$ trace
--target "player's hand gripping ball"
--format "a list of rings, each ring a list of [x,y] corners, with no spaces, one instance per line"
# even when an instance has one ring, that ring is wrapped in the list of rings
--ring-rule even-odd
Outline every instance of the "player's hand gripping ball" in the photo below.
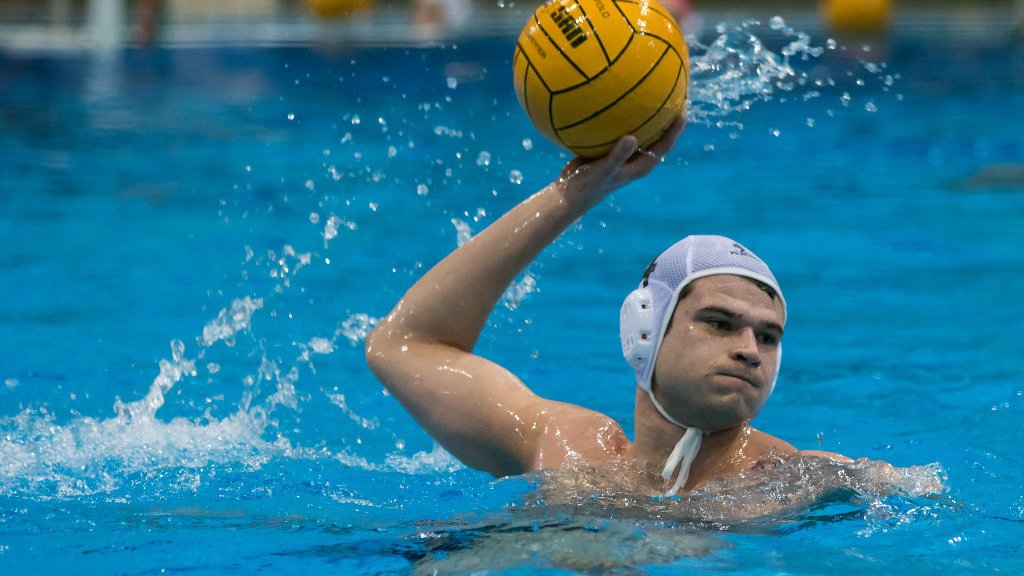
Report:
[[[672,124],[686,103],[690,70],[687,46],[676,21],[671,14],[654,0],[551,0],[536,10],[520,34],[513,58],[514,85],[519,102],[539,131],[556,143],[581,156],[594,157],[604,155],[622,135],[633,134],[642,148],[651,144]]]

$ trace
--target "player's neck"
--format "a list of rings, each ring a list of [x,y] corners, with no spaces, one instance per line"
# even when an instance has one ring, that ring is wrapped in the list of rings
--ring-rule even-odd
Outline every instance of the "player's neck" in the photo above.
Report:
[[[645,392],[637,396],[638,408],[635,421],[634,448],[634,456],[637,462],[646,471],[656,477],[660,477],[668,457],[686,430],[667,421],[656,411]],[[700,450],[690,469],[690,479],[687,483],[688,489],[701,485],[711,478],[725,472],[733,458],[738,446],[743,445],[745,438],[752,430],[748,425],[742,424],[735,427],[712,433],[703,436]]]

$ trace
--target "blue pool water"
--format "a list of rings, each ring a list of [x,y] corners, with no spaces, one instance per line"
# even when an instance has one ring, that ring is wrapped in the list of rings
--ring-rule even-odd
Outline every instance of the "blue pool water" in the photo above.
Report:
[[[616,339],[618,305],[655,252],[687,233],[722,233],[749,244],[774,267],[791,307],[779,388],[755,425],[795,444],[909,466],[908,479],[943,478],[949,503],[908,493],[884,496],[857,492],[751,522],[649,518],[619,510],[537,504],[533,477],[499,480],[465,468],[435,446],[365,369],[361,345],[366,332],[428,266],[555,175],[567,158],[529,126],[512,93],[510,35],[422,46],[359,47],[329,44],[289,47],[128,50],[111,55],[0,54],[0,490],[0,574],[315,573],[629,573],[855,574],[1020,573],[1024,526],[1024,382],[1019,369],[1024,285],[1024,43],[998,33],[974,38],[898,33],[866,50],[856,41],[829,49],[826,35],[810,28],[812,53],[790,59],[797,76],[781,81],[757,79],[755,93],[737,100],[695,98],[691,123],[674,155],[646,181],[616,194],[544,253],[496,309],[477,350],[514,370],[540,394],[607,412],[631,431],[633,387]],[[724,34],[754,34],[777,58],[797,36],[772,26],[730,23]],[[730,86],[710,70],[695,77],[694,90]],[[710,27],[699,38],[707,45],[720,33]]]

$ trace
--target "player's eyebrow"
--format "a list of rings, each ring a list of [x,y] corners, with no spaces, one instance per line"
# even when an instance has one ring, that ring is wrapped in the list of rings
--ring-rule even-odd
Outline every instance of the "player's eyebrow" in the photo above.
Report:
[[[720,315],[732,320],[741,319],[743,315],[733,310],[723,307],[715,305],[708,305],[697,310],[697,314],[704,313],[710,313]],[[781,336],[784,332],[783,327],[776,322],[769,320],[755,320],[755,324],[759,327],[777,332]]]

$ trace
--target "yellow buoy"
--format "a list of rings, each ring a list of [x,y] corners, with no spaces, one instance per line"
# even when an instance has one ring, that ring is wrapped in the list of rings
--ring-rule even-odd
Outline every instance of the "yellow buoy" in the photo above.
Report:
[[[335,19],[347,17],[357,13],[365,11],[373,7],[374,0],[305,0],[306,7],[317,17],[325,19]]]
[[[890,0],[822,0],[820,4],[821,13],[826,23],[833,29],[839,32],[870,34],[881,32],[887,27],[892,9]]]

